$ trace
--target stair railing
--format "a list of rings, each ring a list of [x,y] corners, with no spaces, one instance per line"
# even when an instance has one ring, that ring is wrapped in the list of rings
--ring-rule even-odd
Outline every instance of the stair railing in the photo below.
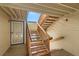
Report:
[[[39,33],[41,38],[48,50],[50,53],[50,40],[51,38],[43,28],[37,23],[38,27],[37,28],[38,33]]]
[[[50,38],[51,38],[41,26],[37,23],[37,30],[42,40],[42,43],[43,41],[45,45],[48,50],[49,53],[50,51]],[[31,37],[29,28],[27,22],[26,24],[26,52],[28,56],[31,55],[31,48],[30,50],[31,44]]]

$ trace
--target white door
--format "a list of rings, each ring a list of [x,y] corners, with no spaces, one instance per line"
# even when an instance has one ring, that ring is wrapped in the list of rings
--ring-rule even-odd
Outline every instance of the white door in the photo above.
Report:
[[[23,40],[24,42],[23,37],[23,22],[13,21],[11,21],[11,44],[17,44],[24,43]]]

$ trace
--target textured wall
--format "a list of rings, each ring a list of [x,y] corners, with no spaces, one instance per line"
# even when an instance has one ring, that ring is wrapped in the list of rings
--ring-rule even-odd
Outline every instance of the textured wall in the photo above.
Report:
[[[59,19],[60,20],[50,26],[47,30],[48,34],[54,38],[52,41],[51,39],[51,43],[50,46],[51,44],[51,49],[61,49],[62,48],[66,50],[74,55],[79,55],[79,12],[76,12],[76,13],[68,15],[65,16]],[[56,38],[61,36],[64,36],[64,39],[63,40],[55,41],[54,42],[55,39]],[[67,22],[65,21],[67,17],[68,21]]]

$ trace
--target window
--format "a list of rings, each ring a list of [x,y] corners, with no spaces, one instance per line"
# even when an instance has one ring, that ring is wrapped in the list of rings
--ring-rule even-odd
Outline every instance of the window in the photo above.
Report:
[[[36,22],[38,22],[39,19],[41,14],[36,12],[28,12],[27,21]]]

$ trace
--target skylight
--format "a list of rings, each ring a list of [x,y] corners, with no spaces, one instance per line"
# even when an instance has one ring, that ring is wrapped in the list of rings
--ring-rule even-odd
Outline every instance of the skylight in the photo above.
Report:
[[[28,12],[27,21],[36,22],[38,22],[39,19],[41,14],[36,12]]]

